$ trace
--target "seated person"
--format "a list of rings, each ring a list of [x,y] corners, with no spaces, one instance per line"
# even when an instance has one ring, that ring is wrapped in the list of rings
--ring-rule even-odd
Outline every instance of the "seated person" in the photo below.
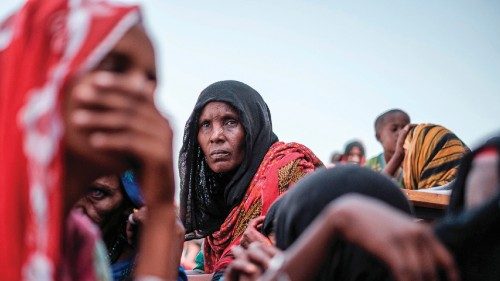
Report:
[[[408,125],[402,129],[398,137],[397,146],[394,154],[389,162],[384,169],[383,172],[393,177],[401,165],[403,172],[403,184],[404,188],[414,190],[432,188],[447,185],[455,178],[461,159],[468,150],[467,146],[452,132],[440,125],[428,124],[421,124],[417,125]]]
[[[500,203],[490,209],[482,207],[484,215],[480,219],[474,218],[474,214],[462,215],[471,210],[481,209],[481,205],[498,196],[500,185],[500,135],[488,140],[472,152],[465,155],[461,164],[456,178],[452,185],[452,193],[448,210],[448,215],[436,228],[436,233],[453,254],[462,274],[462,280],[500,280],[500,244],[498,239],[500,232],[500,223],[495,222],[499,214]]]
[[[118,176],[113,175],[99,178],[90,187],[86,195],[75,204],[75,209],[80,210],[92,220],[101,229],[103,240],[106,246],[108,254],[108,258],[111,265],[114,281],[124,280],[130,276],[133,269],[135,254],[134,245],[130,244],[127,238],[126,230],[128,218],[132,213],[134,208],[138,208],[143,205],[142,201],[133,201],[134,198],[133,193],[138,194],[138,186],[134,190],[128,189],[129,193]]]
[[[253,243],[245,254],[239,249],[235,249],[238,256],[226,273],[227,280],[238,280],[239,275],[255,281],[261,274],[261,269],[267,269],[266,276],[259,280],[285,280],[287,275],[294,280],[330,280],[334,277],[342,277],[338,280],[386,280],[391,277],[396,280],[468,280],[500,280],[500,271],[498,267],[500,260],[500,244],[498,238],[500,234],[500,193],[499,186],[500,160],[500,137],[489,141],[473,153],[466,156],[454,186],[449,215],[434,227],[434,235],[429,225],[417,223],[411,218],[392,208],[378,201],[373,200],[374,196],[355,188],[355,192],[362,195],[347,195],[331,202],[306,230],[302,225],[302,220],[307,225],[308,216],[300,212],[304,196],[298,192],[310,194],[312,186],[302,188],[302,183],[313,182],[312,178],[334,178],[333,173],[329,175],[313,175],[299,183],[294,191],[287,194],[289,202],[294,202],[292,211],[288,208],[280,209],[279,224],[288,224],[283,233],[278,227],[278,245],[286,246],[291,245],[283,257],[279,250]],[[327,199],[322,199],[306,206],[313,207],[312,212],[318,214]],[[371,257],[359,259],[356,249],[362,249],[383,263],[373,262]],[[350,254],[342,255],[350,250],[349,243],[358,246]],[[485,190],[474,197],[469,197],[478,190]],[[335,185],[331,182],[327,185],[330,188]],[[296,200],[292,201],[294,194]],[[272,260],[268,259],[276,255]],[[363,197],[368,195],[372,198]]]
[[[126,171],[122,176],[112,175],[99,178],[91,185],[86,195],[76,203],[74,208],[81,211],[92,220],[92,222],[99,226],[105,244],[107,249],[108,259],[111,265],[112,274],[115,281],[130,280],[134,269],[138,245],[137,240],[138,224],[142,222],[144,215],[145,210],[143,199],[140,193],[139,186],[132,171]],[[178,280],[187,280],[183,269],[179,267],[179,275]],[[135,212],[140,212],[144,214],[135,214]]]
[[[135,272],[137,279],[176,279],[178,263],[173,260],[179,250],[179,228],[176,224],[175,191],[172,152],[172,131],[168,122],[154,106],[154,94],[156,87],[156,67],[154,49],[141,21],[139,7],[105,1],[31,0],[0,26],[2,41],[0,48],[0,133],[1,145],[0,178],[2,182],[0,190],[1,210],[5,214],[0,229],[0,275],[3,280],[110,280],[110,271],[106,262],[99,230],[83,215],[71,208],[87,191],[92,182],[103,175],[118,174],[133,167],[137,169],[144,198],[148,205],[148,214],[142,229],[139,246],[140,255]]]
[[[273,202],[266,215],[258,217],[252,220],[243,234],[240,243],[241,247],[247,248],[249,244],[257,241],[265,244],[274,245],[276,244],[274,227],[276,214],[278,209],[281,204],[283,196],[281,196]]]
[[[349,164],[354,164],[362,166],[365,164],[365,149],[363,145],[360,141],[350,141],[352,142],[347,143],[345,147],[344,152],[340,159],[340,163]]]
[[[395,153],[397,141],[399,133],[406,125],[410,124],[410,118],[408,114],[402,110],[398,109],[392,109],[383,113],[377,117],[374,124],[375,132],[375,136],[377,140],[383,147],[383,152],[367,161],[366,166],[380,173]],[[397,181],[402,183],[402,169],[398,167],[398,170],[395,172],[394,177]]]
[[[215,273],[213,279],[218,280],[226,266],[232,261],[231,247],[240,243],[241,236],[252,219],[266,214],[272,202],[298,180],[323,164],[307,147],[300,144],[280,142],[273,131],[270,110],[260,94],[248,85],[237,81],[220,81],[209,86],[201,93],[185,128],[184,140],[179,159],[181,195],[180,202],[182,220],[186,229],[186,240],[204,238],[203,255],[204,259],[203,270],[209,274]]]

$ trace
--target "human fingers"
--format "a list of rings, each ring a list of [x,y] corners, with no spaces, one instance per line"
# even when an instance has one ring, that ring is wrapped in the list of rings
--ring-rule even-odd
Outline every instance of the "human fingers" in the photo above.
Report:
[[[128,94],[133,97],[139,100],[144,99],[151,101],[153,101],[155,88],[156,88],[156,82],[152,81],[144,81],[144,83],[137,83],[131,79],[127,79],[118,75],[115,75],[104,72],[96,72],[92,77],[92,85],[99,91],[116,91]]]
[[[398,140],[401,142],[404,142],[404,140],[407,136],[410,130],[416,126],[416,124],[408,124],[404,127],[399,132]]]
[[[82,109],[77,109],[72,115],[72,120],[75,125],[80,129],[85,130],[101,130],[114,131],[123,130],[131,127],[134,123],[133,117],[128,114],[124,112],[102,112],[90,110]]]
[[[423,279],[426,280],[438,280],[437,270],[437,265],[432,248],[430,247],[432,242],[430,240],[433,238],[428,234],[431,232],[426,230],[422,237],[417,241],[418,243],[417,248],[420,252],[421,259],[420,259],[422,271]]]
[[[252,230],[250,229],[258,230],[258,225],[261,223],[262,219],[263,216],[259,216],[261,217],[257,217],[251,220],[250,221],[247,226],[246,230]]]
[[[404,268],[405,273],[408,277],[408,280],[423,281],[423,275],[422,271],[425,270],[421,265],[421,259],[424,257],[420,255],[421,251],[418,249],[419,243],[414,239],[418,239],[417,234],[414,235],[409,233],[409,237],[403,242],[402,250],[403,248]]]
[[[249,277],[248,280],[255,280],[260,273],[260,269],[257,266],[246,260],[239,259],[235,259],[231,263],[226,270],[224,274],[224,280],[233,281],[240,280],[243,275]]]
[[[89,139],[92,146],[97,150],[106,153],[110,152],[125,155],[130,155],[134,161],[138,161],[138,164],[144,165],[149,164],[152,166],[161,167],[170,165],[172,160],[172,149],[167,143],[163,143],[157,139],[150,138],[141,133],[127,131],[109,132],[105,131],[91,132]]]
[[[459,281],[460,279],[459,271],[453,257],[449,252],[438,240],[434,238],[430,241],[429,246],[432,249],[437,265],[444,270],[447,276],[449,281]]]
[[[73,99],[75,103],[77,108],[81,108],[101,110],[119,110],[130,111],[142,100],[138,100],[133,96],[116,91],[108,90],[98,90],[87,84],[83,84],[83,85],[76,87],[73,92]],[[146,100],[141,101],[146,103]]]
[[[247,252],[246,252],[248,260],[252,261],[253,263],[257,265],[265,271],[269,266],[269,263],[272,257],[269,253],[269,251],[265,251],[262,249],[268,246],[258,242],[254,242],[249,245]]]
[[[279,249],[271,244],[265,244],[259,243],[258,246],[260,250],[261,251],[265,253],[270,258],[272,258],[277,254],[281,252]]]
[[[137,224],[142,224],[145,222],[147,215],[147,208],[148,207],[144,206],[139,209],[135,209],[135,211],[131,214],[134,222]]]

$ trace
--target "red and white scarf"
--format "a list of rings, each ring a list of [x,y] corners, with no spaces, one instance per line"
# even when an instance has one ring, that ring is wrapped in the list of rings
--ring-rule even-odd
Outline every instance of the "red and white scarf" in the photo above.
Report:
[[[90,70],[132,26],[140,22],[140,15],[137,7],[120,5],[98,0],[30,0],[17,12],[0,25],[0,251],[0,275],[2,280],[33,280],[42,281],[59,279],[61,263],[62,208],[63,200],[62,180],[63,170],[61,141],[64,130],[60,112],[63,85],[73,76]]]

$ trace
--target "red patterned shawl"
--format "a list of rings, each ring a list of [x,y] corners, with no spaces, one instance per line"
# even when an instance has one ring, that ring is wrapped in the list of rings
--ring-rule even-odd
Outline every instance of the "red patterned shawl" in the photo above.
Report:
[[[204,269],[206,273],[211,273],[216,272],[226,267],[234,258],[230,251],[232,247],[239,244],[241,236],[251,219],[266,214],[269,208],[278,196],[287,191],[289,187],[301,178],[323,164],[309,148],[297,143],[290,143],[276,142],[269,149],[251,182],[241,203],[233,208],[219,230],[206,237],[204,245]]]

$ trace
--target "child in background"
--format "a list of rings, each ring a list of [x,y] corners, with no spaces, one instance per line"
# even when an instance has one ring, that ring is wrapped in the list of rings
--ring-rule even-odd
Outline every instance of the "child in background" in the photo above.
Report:
[[[349,164],[355,164],[360,166],[364,165],[366,160],[365,155],[365,149],[363,145],[360,141],[355,140],[347,143],[344,150],[344,154],[342,155],[340,159],[340,163]]]
[[[367,161],[366,166],[376,171],[381,172],[394,154],[398,137],[400,132],[406,125],[410,124],[410,116],[402,110],[398,109],[392,109],[383,113],[376,118],[374,126],[376,134],[375,135],[378,142],[380,142],[383,148],[383,152]],[[393,177],[399,182],[402,182],[402,170],[400,167]]]

